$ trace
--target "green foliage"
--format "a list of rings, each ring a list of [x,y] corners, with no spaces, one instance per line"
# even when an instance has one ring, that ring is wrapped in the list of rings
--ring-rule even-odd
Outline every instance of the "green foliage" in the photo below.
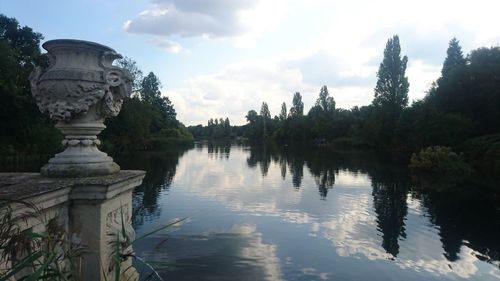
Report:
[[[71,241],[71,235],[64,226],[58,222],[58,218],[47,219],[44,212],[32,203],[21,201],[0,201],[0,262],[4,265],[8,265],[0,270],[0,281],[18,280],[35,281],[40,280],[63,281],[73,281],[80,280],[78,274],[82,260],[88,252],[87,247]],[[138,263],[147,267],[152,273],[142,280],[150,280],[150,276],[154,276],[159,280],[163,280],[153,266],[143,259],[137,256],[130,250],[133,244],[154,234],[185,221],[188,217],[173,221],[133,239],[126,230],[126,219],[122,211],[121,227],[117,232],[108,234],[112,238],[110,245],[113,250],[110,255],[113,271],[112,276],[103,273],[105,281],[109,277],[118,281],[131,276],[127,275],[127,271],[135,269],[131,266],[123,268],[123,262],[130,258],[134,258]],[[24,230],[19,226],[30,220],[38,225],[44,225],[45,232],[36,232],[31,229]],[[12,204],[24,207],[27,211],[19,213],[12,211]]]
[[[466,65],[466,61],[463,55],[461,47],[458,40],[455,38],[451,38],[453,39],[449,42],[449,46],[447,50],[447,56],[444,61],[441,73],[443,79],[446,79],[452,75],[452,73],[460,69],[463,69]]]
[[[123,57],[125,58],[119,59],[116,62],[117,66],[118,66],[125,69],[129,71],[133,78],[132,94],[135,95],[139,94],[141,91],[142,83],[143,79],[144,79],[142,70],[140,69],[135,61],[128,57]]]
[[[284,122],[287,118],[287,107],[285,102],[283,102],[281,106],[281,112],[280,110],[279,120],[280,122]]]
[[[312,126],[311,130],[313,135],[318,138],[332,139],[336,130],[334,130],[336,113],[335,110],[335,102],[333,97],[329,96],[328,90],[326,86],[322,86],[320,91],[319,96],[314,107],[312,107],[307,116],[309,122]]]
[[[271,115],[269,110],[268,105],[266,102],[263,102],[261,108],[260,112],[260,116],[265,120],[269,120],[271,119]]]
[[[107,143],[107,148],[112,148],[119,151],[128,150],[141,150],[162,149],[176,141],[193,141],[193,136],[176,118],[176,113],[173,105],[167,97],[161,96],[161,84],[159,79],[154,73],[150,72],[141,82],[138,95],[124,101],[121,112],[117,117],[106,120],[107,129],[101,134],[103,142]],[[139,76],[141,72],[137,68],[136,63],[129,59],[120,65],[129,67]]]
[[[377,83],[375,89],[375,96],[372,103],[375,107],[375,111],[371,117],[376,125],[374,135],[377,146],[392,146],[395,138],[394,134],[396,129],[396,125],[403,109],[408,105],[408,98],[409,84],[408,79],[405,74],[408,58],[405,56],[401,59],[401,50],[399,42],[399,37],[396,35],[388,40],[384,52],[384,57],[377,73]]]
[[[43,37],[40,33],[35,32],[29,27],[21,27],[15,19],[0,14],[0,118],[0,147],[9,146],[13,149],[15,154],[47,154],[55,152],[60,146],[61,136],[47,117],[40,113],[32,97],[28,78],[35,65],[46,66],[46,58],[41,55],[39,45]]]
[[[293,97],[292,106],[290,110],[289,116],[292,118],[303,116],[304,106],[303,102],[302,101],[302,97],[300,93],[298,92],[296,92]]]
[[[408,104],[408,98],[409,84],[408,79],[405,74],[408,59],[406,55],[401,58],[401,49],[399,41],[399,37],[396,35],[388,40],[384,52],[384,57],[377,73],[377,83],[375,89],[375,97],[372,103],[376,106],[380,106],[385,110],[390,110],[395,112],[399,111]]]
[[[431,177],[432,180],[439,181],[450,181],[456,183],[463,182],[467,177],[471,175],[473,171],[470,165],[466,163],[463,155],[453,152],[451,148],[440,146],[432,146],[421,150],[417,153],[413,153],[411,159],[409,167],[417,174],[423,174]]]
[[[464,154],[466,158],[476,169],[480,173],[484,175],[488,175],[498,179],[500,176],[500,132],[499,134],[489,135],[473,138],[466,141],[458,147]]]
[[[201,125],[193,126],[189,126],[187,129],[192,135],[195,139],[227,139],[236,137],[235,128],[231,126],[229,118],[226,117],[225,119],[221,118],[217,119],[210,118],[206,127]]]

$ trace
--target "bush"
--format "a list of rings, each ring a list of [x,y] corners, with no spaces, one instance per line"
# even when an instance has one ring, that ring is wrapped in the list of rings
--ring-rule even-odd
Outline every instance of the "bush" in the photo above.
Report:
[[[464,154],[468,162],[469,162],[479,171],[483,174],[497,178],[500,177],[500,134],[495,134],[493,135],[488,135],[474,138],[468,140],[458,147],[459,149],[464,152]]]
[[[465,162],[463,154],[458,154],[452,151],[452,149],[448,147],[438,146],[433,146],[422,149],[419,153],[413,153],[411,159],[409,167],[415,174],[430,176],[432,181],[442,181],[458,183],[462,182],[473,173],[471,166]]]

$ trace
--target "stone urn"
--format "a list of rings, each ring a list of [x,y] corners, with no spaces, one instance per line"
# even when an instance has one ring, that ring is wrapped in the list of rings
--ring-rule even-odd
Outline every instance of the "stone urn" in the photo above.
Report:
[[[50,118],[57,121],[56,127],[62,132],[65,138],[62,143],[65,148],[63,152],[56,154],[46,165],[41,168],[41,173],[48,176],[63,177],[82,177],[112,174],[119,171],[120,167],[105,153],[97,149],[100,142],[96,136],[106,127],[103,123],[105,118],[115,116],[119,113],[124,99],[131,94],[132,78],[127,70],[112,65],[113,61],[121,57],[116,51],[106,46],[91,42],[78,40],[60,39],[45,42],[42,46],[48,53],[50,64],[46,69],[36,68],[30,76],[32,93],[41,112],[48,114]]]

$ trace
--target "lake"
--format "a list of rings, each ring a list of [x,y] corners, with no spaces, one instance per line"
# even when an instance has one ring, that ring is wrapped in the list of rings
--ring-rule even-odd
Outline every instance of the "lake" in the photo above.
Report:
[[[125,169],[145,169],[147,175],[142,185],[135,190],[133,199],[134,209],[133,225],[138,235],[150,232],[178,219],[189,217],[184,221],[150,236],[134,246],[136,253],[152,263],[166,280],[483,280],[500,280],[500,209],[498,189],[478,191],[475,185],[439,190],[413,186],[403,160],[397,157],[365,153],[342,153],[304,146],[293,146],[196,143],[193,148],[181,148],[159,153],[143,153],[117,157],[117,161]]]

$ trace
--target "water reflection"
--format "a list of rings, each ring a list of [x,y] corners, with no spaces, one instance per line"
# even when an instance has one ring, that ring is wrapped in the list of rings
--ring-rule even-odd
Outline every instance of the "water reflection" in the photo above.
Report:
[[[227,159],[228,159],[230,154],[231,148],[231,143],[229,142],[216,142],[210,141],[205,143],[207,147],[207,151],[210,158]],[[203,145],[201,144],[197,144],[198,147],[203,147]]]
[[[141,170],[146,170],[146,175],[142,184],[134,190],[133,202],[132,202],[134,210],[132,218],[133,227],[138,227],[144,223],[144,219],[150,219],[158,218],[161,214],[157,202],[161,192],[167,192],[176,173],[176,169],[180,158],[191,146],[180,146],[172,149],[158,153],[147,153],[145,152],[114,156],[116,162],[120,165],[122,169]]]
[[[407,197],[406,199],[407,189],[397,182],[381,183],[372,182],[373,190],[372,192],[375,211],[377,215],[377,220],[378,228],[382,233],[383,240],[382,245],[383,248],[395,258],[399,252],[399,238],[406,239],[405,226],[404,222],[407,212]]]
[[[193,213],[192,221],[168,233],[162,233],[138,246],[137,250],[155,260],[169,260],[176,263],[176,267],[167,269],[162,273],[168,278],[190,280],[323,280],[338,278],[344,280],[385,280],[389,277],[398,280],[432,280],[469,278],[474,280],[496,280],[499,276],[500,206],[498,192],[474,192],[474,188],[449,192],[416,189],[410,183],[407,171],[396,158],[376,154],[331,152],[308,147],[252,146],[206,143],[197,145],[195,150],[180,153],[163,162],[148,162],[151,167],[161,165],[153,181],[137,190],[138,210],[157,210],[158,198],[146,200],[145,193],[161,198],[163,212],[142,211],[140,224],[149,229],[161,223]],[[170,241],[160,246],[153,246],[166,238]]]
[[[415,197],[420,198],[428,213],[433,223],[439,226],[439,232],[445,253],[444,254],[449,261],[456,261],[460,259],[462,249],[464,245],[474,250],[474,255],[479,259],[492,263],[496,263],[499,268],[500,252],[500,221],[498,199],[493,192],[492,196],[477,193],[473,186],[469,189],[458,192],[440,191],[425,191],[427,192],[417,191],[413,193]]]

